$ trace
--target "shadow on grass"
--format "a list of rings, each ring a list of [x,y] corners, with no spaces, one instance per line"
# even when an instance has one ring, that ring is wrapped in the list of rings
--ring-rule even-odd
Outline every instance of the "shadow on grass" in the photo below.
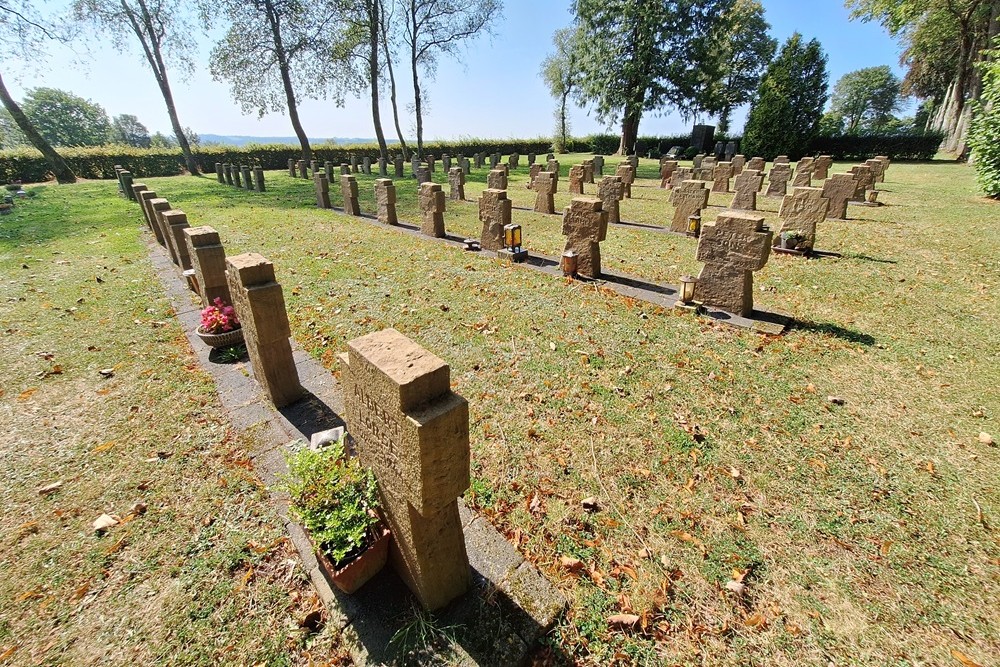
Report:
[[[829,322],[819,322],[792,320],[790,327],[816,333],[833,336],[851,343],[854,343],[869,347],[876,343],[876,339],[871,335],[850,329],[845,328]]]
[[[897,260],[873,257],[868,255],[857,253],[847,252],[842,254],[842,258],[876,263],[891,264],[898,264]]]

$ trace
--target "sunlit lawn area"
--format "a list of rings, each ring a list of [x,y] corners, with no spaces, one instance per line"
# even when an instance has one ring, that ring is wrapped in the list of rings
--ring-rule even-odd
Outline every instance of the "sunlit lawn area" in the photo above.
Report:
[[[141,179],[197,224],[218,228],[228,253],[258,251],[275,263],[297,342],[334,371],[347,340],[392,325],[451,363],[454,389],[471,401],[473,481],[466,497],[568,596],[570,611],[549,638],[553,646],[583,664],[957,664],[953,650],[985,666],[1000,653],[1000,448],[1000,392],[1000,298],[1000,204],[978,198],[970,168],[952,163],[893,164],[876,208],[851,206],[849,221],[828,221],[819,227],[817,247],[843,256],[814,260],[774,255],[753,283],[757,307],[789,313],[796,322],[784,336],[770,337],[623,298],[594,284],[566,281],[314,206],[313,183],[270,171],[263,195],[221,185],[209,176]],[[8,424],[0,453],[5,508],[0,550],[0,653],[15,664],[104,662],[295,663],[336,651],[331,631],[309,636],[296,622],[310,606],[310,592],[288,570],[280,526],[244,461],[246,445],[231,437],[207,377],[197,369],[145,256],[138,207],[117,197],[113,182],[44,187],[0,222],[2,364],[5,370],[0,407]],[[604,267],[660,283],[697,271],[696,239],[614,226],[602,246]],[[529,250],[557,256],[564,246],[560,217],[535,214],[524,157],[508,188]],[[632,199],[622,202],[622,220],[668,226],[672,210],[652,160],[643,160]],[[472,173],[464,202],[448,202],[448,232],[479,237],[477,198],[486,181],[486,169]],[[102,511],[125,516],[139,499],[150,509],[98,539],[89,526]],[[397,180],[400,219],[419,223],[415,181]],[[568,204],[567,167],[587,156],[562,156],[557,210]],[[359,175],[362,211],[374,214],[373,177]],[[779,200],[760,197],[761,211],[776,230]],[[707,221],[733,197],[713,194]],[[63,488],[43,497],[36,488],[59,480]],[[634,627],[613,622],[622,613],[641,617]],[[597,497],[599,511],[584,510],[581,499]]]

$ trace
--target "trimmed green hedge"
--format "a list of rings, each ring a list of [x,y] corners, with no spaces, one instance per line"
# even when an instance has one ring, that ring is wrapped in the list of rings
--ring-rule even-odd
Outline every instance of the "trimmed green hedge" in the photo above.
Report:
[[[132,172],[135,178],[178,175],[183,172],[183,161],[179,149],[143,149],[124,146],[61,149],[60,153],[79,178],[106,179],[115,178],[114,165],[119,164]],[[828,154],[841,161],[864,160],[877,155],[887,155],[894,160],[928,160],[933,158],[942,139],[937,133],[913,136],[859,136],[821,137],[814,140],[810,147],[811,154]],[[241,147],[211,146],[197,149],[193,155],[204,173],[214,174],[215,162],[257,166],[270,170],[287,168],[287,160],[300,158],[299,147],[291,145],[251,145]],[[454,142],[436,142],[425,144],[425,152],[436,156],[498,152],[506,156],[511,153],[544,155],[552,150],[550,139],[518,140],[467,139]],[[52,178],[48,165],[37,151],[30,149],[0,150],[0,182],[40,182]],[[350,156],[378,158],[378,145],[341,145],[321,144],[313,147],[315,159],[338,164],[349,161]],[[571,140],[566,148],[570,151],[610,155],[617,150],[620,140],[617,135],[604,134]],[[673,145],[688,146],[691,138],[684,136],[640,137],[637,141],[638,155],[645,155],[651,151],[654,157],[666,153]],[[390,154],[398,154],[398,146],[390,146]]]
[[[183,172],[183,159],[179,149],[142,149],[125,146],[96,147],[60,149],[60,153],[79,178],[106,179],[115,178],[114,165],[119,164],[131,171],[136,179],[148,177],[177,175]],[[287,168],[288,159],[299,159],[301,152],[298,146],[277,144],[261,145],[251,144],[243,147],[209,146],[194,150],[194,158],[203,172],[214,174],[216,162],[229,163],[262,167],[269,170]],[[453,155],[464,154],[469,156],[477,152],[509,154],[515,151],[522,155],[533,153],[543,155],[551,151],[551,139],[523,140],[488,140],[472,139],[458,142],[436,142],[424,144],[425,153],[437,156],[447,153]],[[48,165],[37,151],[26,148],[0,152],[0,181],[40,182],[52,178]],[[349,161],[350,156],[378,158],[379,150],[376,144],[354,145],[321,144],[313,146],[314,159],[323,162],[328,160],[338,164]],[[390,145],[390,155],[398,155],[398,147]],[[574,151],[586,148],[574,146]]]
[[[851,136],[817,137],[810,144],[810,153],[830,155],[837,161],[863,161],[878,155],[885,155],[894,160],[930,160],[934,158],[943,139],[943,135],[936,133],[929,133],[924,135],[874,136]]]

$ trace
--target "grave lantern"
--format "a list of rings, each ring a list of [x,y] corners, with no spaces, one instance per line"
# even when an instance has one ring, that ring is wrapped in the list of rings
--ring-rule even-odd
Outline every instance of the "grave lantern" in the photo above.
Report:
[[[675,308],[697,314],[701,313],[703,309],[703,304],[694,300],[696,286],[699,279],[689,275],[684,275],[680,277],[680,287],[678,295],[678,300],[674,305]]]
[[[695,277],[689,275],[685,275],[680,277],[680,302],[686,305],[691,305],[694,299],[695,287],[698,281]]]
[[[577,271],[577,254],[573,251],[568,251],[562,254],[560,265],[563,275],[567,277],[572,277],[576,275]]]
[[[691,237],[699,237],[701,229],[701,215],[692,215],[688,217],[687,235]]]
[[[526,250],[522,249],[522,229],[520,225],[516,224],[508,224],[503,227],[504,235],[504,248],[497,252],[499,256],[507,258],[514,262],[522,262],[526,259],[528,254]]]

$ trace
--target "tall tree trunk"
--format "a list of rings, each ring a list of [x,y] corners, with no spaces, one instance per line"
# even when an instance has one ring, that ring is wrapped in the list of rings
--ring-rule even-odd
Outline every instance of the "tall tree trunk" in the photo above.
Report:
[[[562,152],[568,152],[568,144],[567,111],[567,100],[569,92],[568,91],[563,93],[561,100],[559,122],[560,120],[560,129]]]
[[[49,143],[44,139],[26,116],[23,111],[10,95],[0,74],[0,100],[22,132],[35,148],[41,152],[59,183],[74,183],[77,179],[73,171]]]
[[[371,98],[373,122],[380,151],[380,157],[387,160],[387,147],[381,122],[379,104],[379,73],[378,60],[379,48],[378,39],[380,26],[379,5],[379,0],[366,0],[368,4],[369,24],[369,75],[371,87]]]
[[[190,146],[179,120],[174,102],[160,45],[161,40],[159,31],[154,27],[152,16],[144,0],[138,0],[142,16],[142,28],[133,12],[124,0],[120,1],[128,17],[133,31],[142,44],[145,55],[150,66],[153,70],[167,109],[169,118],[183,156],[186,167],[191,174],[199,173],[199,168],[193,157]]]
[[[265,0],[265,8],[272,34],[287,106],[289,118],[300,144],[303,160],[310,162],[312,158],[312,153],[308,138],[301,124],[298,113],[296,100],[290,76],[290,68],[284,47],[277,13],[274,8],[272,0]]]
[[[622,122],[622,128],[620,145],[618,150],[618,154],[625,156],[633,152],[636,143],[638,128],[641,117],[641,110],[631,110],[626,112]]]
[[[410,0],[408,17],[410,33],[410,40],[411,70],[414,93],[414,111],[415,115],[417,147],[416,152],[418,158],[423,160],[423,136],[422,113],[422,103],[418,72],[418,57],[417,48],[419,27],[417,23],[417,9],[415,0]]]
[[[387,69],[389,74],[390,84],[390,98],[393,114],[394,124],[402,155],[404,160],[408,159],[408,150],[401,130],[398,111],[397,98],[397,92],[391,53],[388,44],[387,32],[388,28],[385,22],[385,10],[382,0],[378,0],[380,11],[380,35],[383,49],[385,53]]]

